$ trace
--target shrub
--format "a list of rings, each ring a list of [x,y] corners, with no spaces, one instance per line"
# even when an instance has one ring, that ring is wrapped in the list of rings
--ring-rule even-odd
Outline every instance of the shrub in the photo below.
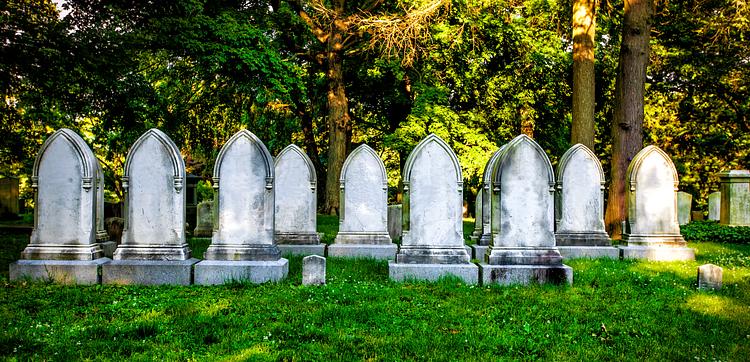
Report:
[[[750,227],[744,226],[729,226],[721,225],[715,221],[695,221],[681,227],[681,233],[686,240],[697,242],[714,242],[729,243],[750,244]]]

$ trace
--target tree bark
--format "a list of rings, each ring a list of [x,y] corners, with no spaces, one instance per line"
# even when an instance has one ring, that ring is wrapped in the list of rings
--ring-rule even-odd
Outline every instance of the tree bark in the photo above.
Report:
[[[653,0],[625,0],[625,7],[619,63],[615,92],[615,104],[612,129],[613,144],[612,149],[611,178],[605,221],[608,230],[612,239],[620,239],[623,232],[621,224],[627,217],[625,181],[628,166],[633,157],[642,147],[642,129],[644,117],[644,101],[646,74],[649,54],[649,42],[654,6]]]
[[[328,40],[327,67],[328,88],[327,95],[327,121],[329,132],[329,146],[328,151],[326,179],[324,197],[324,202],[321,212],[335,216],[339,209],[339,177],[346,155],[348,136],[351,129],[350,116],[348,110],[348,100],[346,95],[343,74],[343,60],[342,56],[344,32],[346,27],[342,20],[336,19]],[[343,5],[340,13],[343,12]]]
[[[572,100],[572,119],[571,144],[580,143],[594,150],[595,126],[594,118],[595,102],[594,44],[595,28],[596,0],[574,0],[572,21],[573,33],[573,77]]]

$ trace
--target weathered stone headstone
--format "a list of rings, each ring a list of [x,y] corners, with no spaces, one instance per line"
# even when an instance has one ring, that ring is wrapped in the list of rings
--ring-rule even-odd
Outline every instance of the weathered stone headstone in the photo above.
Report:
[[[100,164],[97,171],[97,179],[96,183],[97,187],[96,216],[97,235],[96,239],[103,251],[103,255],[108,258],[112,258],[117,246],[116,242],[110,239],[105,224],[105,219],[104,214],[105,210],[104,205],[104,175]]]
[[[722,287],[723,270],[721,267],[711,264],[706,264],[698,267],[698,288],[704,290],[720,290]]]
[[[397,251],[397,245],[393,244],[388,233],[387,216],[387,195],[388,187],[386,170],[380,157],[369,147],[363,144],[354,150],[347,158],[342,168],[340,179],[340,219],[339,230],[334,243],[328,247],[328,256],[367,257],[379,259],[394,259]]]
[[[720,217],[720,224],[732,226],[750,226],[750,171],[746,170],[733,170],[719,173],[721,188]]]
[[[475,244],[478,242],[481,237],[482,233],[482,194],[481,189],[477,194],[475,200],[475,226],[470,238]]]
[[[214,201],[212,200],[201,201],[197,206],[197,224],[193,232],[193,237],[211,237],[213,232],[213,221],[214,217],[213,212],[213,207]]]
[[[721,203],[721,192],[716,191],[708,195],[708,220],[720,221]]]
[[[19,212],[19,178],[7,177],[5,178],[0,178],[0,217],[9,217],[14,218],[18,216]]]
[[[691,221],[692,201],[692,195],[685,192],[680,191],[677,193],[678,211],[678,221],[679,225],[687,225]]]
[[[131,147],[126,159],[123,180],[123,187],[125,191],[125,225],[121,243],[115,251],[113,261],[102,268],[102,282],[109,284],[142,284],[147,285],[170,284],[186,285],[191,283],[192,265],[199,261],[191,257],[191,252],[185,238],[185,194],[183,188],[185,173],[184,162],[177,147],[167,135],[156,129],[151,129],[143,134]]]
[[[388,229],[389,235],[392,240],[400,239],[402,231],[402,204],[397,204],[393,205],[388,205]]]
[[[399,281],[410,279],[434,280],[446,275],[454,275],[469,283],[474,284],[478,283],[478,267],[469,262],[470,258],[465,248],[462,227],[463,185],[460,165],[454,152],[444,141],[434,134],[431,134],[417,145],[406,160],[403,175],[404,192],[403,197],[403,226],[401,247],[395,262],[389,262],[389,274],[391,279]]]
[[[572,283],[573,273],[572,269],[562,263],[562,257],[555,245],[554,224],[554,174],[551,164],[544,151],[539,145],[526,135],[520,135],[507,144],[495,164],[492,174],[492,241],[484,263],[479,264],[484,284]]]
[[[51,280],[60,283],[95,284],[99,282],[99,267],[111,260],[103,257],[103,252],[97,240],[96,208],[97,198],[97,172],[99,168],[98,161],[91,150],[79,135],[68,129],[60,129],[46,140],[39,151],[33,168],[32,186],[35,190],[35,208],[34,227],[29,244],[22,253],[20,260],[10,265],[10,280],[29,279]]]
[[[691,220],[694,221],[703,221],[704,219],[704,215],[702,211],[692,211],[691,214]]]
[[[281,253],[274,240],[274,167],[272,157],[261,140],[247,130],[241,130],[231,137],[222,148],[215,163],[213,178],[215,193],[217,227],[209,247],[204,255],[205,260],[195,265],[195,284],[220,284],[231,281],[248,281],[256,283],[281,280],[286,277],[288,270],[288,260],[281,258]]]
[[[491,217],[492,211],[491,207],[492,191],[492,170],[500,155],[502,150],[505,146],[504,144],[501,148],[494,152],[493,154],[486,164],[484,170],[482,182],[481,196],[482,204],[481,216],[482,228],[482,233],[476,243],[471,246],[473,257],[483,261],[492,239],[491,222]]]
[[[628,211],[628,217],[623,234],[623,241],[627,246],[620,246],[623,258],[636,258],[661,261],[682,260],[694,260],[694,250],[687,247],[681,234],[677,218],[677,188],[679,180],[675,167],[669,156],[656,146],[651,145],[641,150],[633,159],[628,168],[626,176],[626,187]]]
[[[109,239],[113,241],[117,246],[121,243],[124,226],[124,219],[117,217],[112,217],[105,219],[105,225]]]
[[[303,258],[302,283],[304,285],[326,285],[326,258],[318,255],[311,255]]]
[[[576,144],[563,154],[558,165],[555,198],[556,245],[563,258],[588,257],[592,258],[603,257],[619,259],[619,250],[612,246],[604,225],[604,192],[605,178],[600,162],[594,153],[584,145]]]
[[[277,244],[283,254],[308,255],[325,255],[325,245],[320,242],[320,237],[316,231],[317,203],[317,176],[311,160],[297,145],[289,145],[280,152],[275,161],[275,236]]]

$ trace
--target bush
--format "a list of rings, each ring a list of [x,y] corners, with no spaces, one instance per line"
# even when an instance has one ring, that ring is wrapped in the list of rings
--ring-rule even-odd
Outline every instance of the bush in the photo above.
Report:
[[[686,240],[697,242],[716,242],[727,243],[750,244],[750,227],[744,226],[729,226],[721,225],[715,221],[695,221],[681,227],[681,233]]]

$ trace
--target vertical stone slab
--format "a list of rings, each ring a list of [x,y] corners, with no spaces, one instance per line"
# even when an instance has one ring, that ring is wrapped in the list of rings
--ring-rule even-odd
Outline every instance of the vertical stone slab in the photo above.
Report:
[[[326,285],[326,258],[316,255],[311,255],[303,258],[303,268],[302,275],[303,273],[302,284],[305,285]]]
[[[677,193],[678,209],[678,221],[679,225],[687,225],[691,221],[692,201],[692,195],[685,192],[680,191]]]
[[[388,205],[388,229],[389,235],[392,240],[400,239],[402,231],[402,205],[400,204]]]
[[[477,283],[477,267],[469,262],[469,256],[464,246],[462,226],[463,198],[463,182],[460,165],[454,152],[444,141],[434,134],[431,134],[417,145],[406,160],[403,175],[404,192],[403,197],[403,225],[401,249],[397,255],[396,261],[389,264],[389,275],[393,280],[418,279],[434,280],[446,274],[454,275],[469,283]]]
[[[275,238],[282,253],[309,255],[309,254],[324,255],[326,245],[320,244],[320,238],[316,231],[317,193],[317,176],[311,160],[297,145],[289,145],[278,154],[275,161]]]
[[[480,189],[477,193],[475,200],[475,226],[470,238],[474,243],[477,243],[481,237],[483,228],[482,223],[482,193]]]
[[[192,280],[192,266],[197,260],[192,258],[185,236],[185,193],[183,182],[185,178],[184,162],[177,147],[168,136],[158,129],[151,129],[146,132],[133,144],[127,155],[123,179],[123,187],[125,191],[125,224],[121,243],[114,253],[114,261],[103,267],[103,282],[117,284],[190,284]]]
[[[193,237],[211,237],[213,232],[213,223],[214,217],[213,212],[213,208],[214,200],[207,200],[199,203],[196,208],[197,213],[196,222],[197,224],[193,232]]]
[[[481,235],[471,247],[473,256],[476,259],[483,260],[486,253],[492,240],[491,223],[491,216],[492,210],[491,205],[492,193],[492,170],[500,155],[502,150],[505,146],[504,144],[501,148],[495,151],[485,166],[482,181],[482,187],[480,191],[481,197],[481,220],[482,228]]]
[[[562,257],[555,245],[554,224],[554,175],[550,161],[542,148],[527,135],[519,135],[503,148],[492,172],[492,243],[485,258],[486,263],[480,264],[483,283],[513,284],[544,283],[572,283],[572,268],[562,264]]]
[[[706,264],[698,267],[698,289],[707,290],[720,290],[722,287],[723,270],[721,267],[711,264]]]
[[[98,272],[100,265],[109,260],[102,257],[103,252],[97,240],[97,184],[99,165],[92,151],[78,134],[68,129],[60,129],[45,141],[36,158],[32,176],[32,186],[35,191],[35,208],[34,227],[29,244],[21,254],[21,260],[10,265],[11,280],[27,278],[50,280],[63,283],[73,283],[92,284],[99,282]]]
[[[721,194],[720,223],[724,225],[735,226],[750,226],[750,171],[746,170],[733,170],[719,173],[721,188]]]
[[[97,187],[97,197],[95,206],[96,210],[96,222],[97,234],[96,239],[103,251],[103,255],[108,258],[112,258],[117,246],[116,242],[110,239],[105,225],[104,208],[104,174],[100,164],[97,162],[98,167],[97,172],[96,189]]]
[[[708,220],[720,221],[721,199],[721,192],[716,191],[708,195]]]
[[[557,170],[557,179],[555,191],[555,236],[558,249],[564,258],[583,257],[602,257],[619,258],[619,250],[613,247],[605,230],[604,221],[604,192],[605,178],[600,162],[594,153],[584,145],[576,144],[566,151],[560,159]]]
[[[341,203],[339,225],[339,231],[334,243],[328,247],[328,256],[361,257],[369,257],[379,259],[394,259],[398,247],[392,243],[388,233],[387,216],[387,195],[388,187],[386,170],[380,157],[368,146],[363,144],[357,148],[348,156],[343,165],[340,177],[340,197]]]
[[[677,187],[679,182],[676,170],[669,156],[656,146],[651,145],[644,148],[634,157],[628,168],[626,176],[626,186],[628,213],[623,240],[628,246],[621,247],[623,258],[638,258],[663,261],[676,260],[694,260],[694,249],[687,248],[684,240],[681,235],[677,217]]]

